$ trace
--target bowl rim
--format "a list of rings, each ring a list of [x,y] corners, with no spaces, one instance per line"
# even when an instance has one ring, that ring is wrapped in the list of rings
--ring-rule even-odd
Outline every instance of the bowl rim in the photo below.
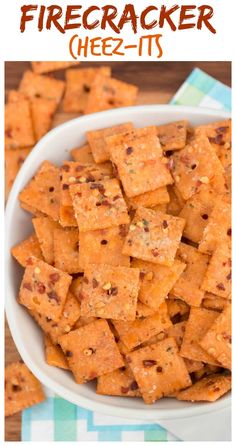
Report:
[[[106,123],[106,117],[113,115],[121,118],[120,122],[125,122],[122,117],[123,113],[131,115],[146,113],[166,111],[186,113],[186,118],[189,115],[195,116],[208,115],[213,118],[226,119],[231,117],[230,112],[202,107],[184,106],[168,104],[153,104],[151,105],[142,105],[127,107],[113,109],[77,117],[59,125],[51,130],[36,143],[17,175],[13,186],[8,198],[5,215],[5,263],[4,267],[5,271],[5,289],[8,289],[7,284],[10,280],[10,261],[11,257],[9,249],[11,237],[7,230],[9,221],[11,221],[11,216],[18,198],[19,186],[24,175],[30,167],[31,160],[36,157],[35,153],[50,142],[57,134],[75,125],[78,121],[83,123],[86,129],[86,123],[92,120],[96,122],[96,117],[103,118]],[[229,394],[212,405],[211,403],[202,403],[181,408],[173,409],[161,409],[155,408],[151,409],[129,408],[121,405],[117,406],[106,403],[93,401],[89,398],[78,394],[80,399],[79,405],[87,409],[95,411],[105,415],[110,415],[114,416],[131,419],[158,420],[186,418],[190,418],[194,416],[217,412],[230,406],[231,402],[231,395]],[[36,377],[47,387],[63,398],[78,406],[78,404],[73,391],[66,389],[66,397],[64,386],[56,382],[37,367],[32,358],[27,352],[23,344],[18,338],[19,330],[12,309],[11,299],[7,299],[5,294],[5,304],[6,314],[12,336],[16,346],[23,360]]]

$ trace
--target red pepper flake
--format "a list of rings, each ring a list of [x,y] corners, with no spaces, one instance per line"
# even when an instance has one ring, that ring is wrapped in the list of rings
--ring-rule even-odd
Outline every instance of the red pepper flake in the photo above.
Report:
[[[143,366],[146,368],[151,367],[157,364],[157,361],[155,360],[151,360],[151,359],[149,360],[143,360]]]
[[[102,239],[100,243],[102,244],[100,245],[105,245],[109,242],[108,241],[104,239],[103,240]]]
[[[129,155],[133,152],[133,148],[132,147],[128,147],[126,150],[127,155]]]
[[[69,189],[69,185],[65,183],[62,185],[62,189],[65,190]]]
[[[49,275],[49,277],[50,281],[54,284],[60,279],[60,275],[57,273],[53,273]]]
[[[82,165],[80,165],[76,167],[75,171],[78,172],[84,170],[84,166]]]
[[[83,89],[85,93],[89,93],[91,89],[90,88],[88,85],[84,84],[83,87]]]
[[[213,388],[213,392],[218,392],[220,389],[218,386]]]
[[[134,391],[138,389],[138,385],[136,381],[132,381],[134,382],[131,382],[130,386],[130,390],[133,391]]]
[[[227,231],[227,235],[231,237],[232,233],[232,229],[230,227]]]
[[[32,265],[33,263],[33,261],[31,257],[29,257],[26,261],[27,266],[28,265]]]
[[[94,277],[92,280],[92,285],[93,289],[98,287],[99,283],[98,282]]]
[[[163,369],[161,366],[158,366],[156,369],[157,373],[162,373]]]
[[[225,332],[224,333],[223,331],[222,336],[224,340],[229,342],[231,345],[232,339],[231,335]]]
[[[28,289],[26,290],[32,291],[32,285],[29,283],[26,282],[23,284],[23,288]]]
[[[79,292],[78,297],[79,301],[81,301],[85,299],[85,297],[83,293],[81,292]]]
[[[149,232],[149,228],[146,226],[145,225],[144,230],[145,232]]]
[[[155,257],[157,257],[159,254],[158,250],[159,249],[155,248],[151,250],[152,255]]]
[[[90,185],[90,189],[92,190],[94,189],[98,189],[101,194],[104,194],[105,193],[105,189],[103,185],[98,183],[92,183]]]
[[[121,386],[121,393],[126,394],[129,392],[129,387],[125,387]]]
[[[61,169],[62,167],[62,171],[63,170],[67,172],[71,171],[70,170],[70,166],[68,165],[62,165]]]
[[[73,353],[71,351],[67,350],[66,349],[65,355],[68,357],[72,357],[73,355]]]
[[[113,197],[113,201],[115,201],[121,198],[121,196],[119,195],[117,195]]]
[[[168,224],[166,220],[163,220],[163,227],[164,229],[168,227]]]
[[[118,172],[117,165],[114,163],[112,163],[112,170],[114,177],[118,177]]]
[[[111,206],[111,203],[107,200],[103,200],[101,204],[102,205],[107,206]]]
[[[224,287],[223,283],[219,283],[218,285],[217,283],[217,288],[220,290],[225,291],[225,285]]]
[[[216,133],[219,133],[217,134],[222,133],[226,133],[229,128],[228,126],[222,126],[217,128],[216,129]]]
[[[108,295],[113,295],[113,296],[118,294],[118,287],[111,287],[107,292]]]
[[[133,243],[131,239],[128,239],[127,242],[129,246],[132,246]]]
[[[206,214],[202,214],[201,217],[203,220],[207,220],[208,219],[208,215]]]
[[[58,304],[60,301],[58,294],[53,290],[54,291],[52,291],[48,293],[47,294],[50,300],[55,300]]]
[[[37,290],[39,294],[44,294],[46,289],[45,285],[41,282],[38,282],[37,286]]]
[[[128,226],[124,224],[122,225],[120,225],[119,228],[119,234],[121,237],[125,237],[128,233]]]
[[[231,280],[232,275],[231,270],[230,272],[226,277],[227,280]]]
[[[210,143],[217,144],[221,144],[222,142],[223,136],[224,135],[220,133],[218,134],[214,137],[208,137]]]
[[[83,282],[87,284],[89,283],[89,282],[88,278],[85,276],[84,275]]]
[[[146,273],[143,271],[141,271],[140,274],[140,279],[143,280],[145,276]]]

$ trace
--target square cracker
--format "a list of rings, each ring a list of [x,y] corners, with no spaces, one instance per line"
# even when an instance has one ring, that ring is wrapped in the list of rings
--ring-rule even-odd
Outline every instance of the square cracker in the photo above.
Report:
[[[111,74],[111,68],[108,66],[103,66],[98,68],[94,68],[70,69],[66,70],[66,88],[64,97],[63,102],[63,111],[68,112],[83,113],[87,105],[88,99],[90,95],[91,87],[95,77],[99,72],[105,77],[109,77]]]
[[[231,250],[227,243],[223,243],[217,245],[215,250],[210,260],[210,262],[205,274],[201,287],[205,291],[207,291],[223,298],[229,299],[231,292],[231,278],[232,274],[231,269]]]
[[[63,206],[60,202],[59,215],[59,222],[62,227],[78,227],[74,211],[73,206]]]
[[[86,134],[89,144],[91,148],[94,159],[96,163],[101,163],[110,159],[109,147],[107,147],[106,138],[110,136],[122,133],[127,132],[133,129],[133,125],[130,121],[129,123],[125,123],[117,125],[112,127],[96,130],[90,131]]]
[[[29,99],[42,98],[54,100],[58,105],[63,95],[65,86],[65,82],[48,76],[44,76],[35,73],[31,71],[25,71],[19,87],[19,91],[25,94]]]
[[[92,231],[80,232],[79,237],[79,263],[82,269],[83,268],[90,264],[108,264],[114,266],[121,266],[130,267],[130,257],[126,255],[122,254],[125,236],[127,235],[128,229],[128,225],[121,225],[104,229],[100,229]]]
[[[45,396],[40,383],[34,375],[33,375],[23,362],[16,362],[8,365],[5,369],[5,416],[9,416],[21,411],[26,408],[39,403],[45,400]]]
[[[173,338],[168,338],[153,345],[148,346],[128,354],[127,360],[136,380],[145,403],[150,404],[165,396],[169,396],[178,391],[191,385],[191,379],[189,375],[184,360],[178,355],[178,346]]]
[[[176,259],[171,267],[156,264],[137,259],[132,259],[132,267],[139,268],[140,270],[140,284],[139,299],[141,302],[154,309],[157,310],[162,302],[163,302],[177,280],[185,268],[185,264]]]
[[[21,148],[23,149],[7,150],[5,152],[5,191],[6,199],[8,196],[10,191],[16,177],[21,167],[31,150],[31,148]]]
[[[135,320],[138,294],[139,290],[139,269],[135,268],[130,268],[118,266],[117,267],[105,265],[89,265],[85,267],[81,295],[81,315],[86,317],[91,316],[118,320],[131,321]]]
[[[22,100],[17,102],[10,102],[5,105],[5,145],[6,149],[16,149],[23,148],[28,146],[32,146],[36,142],[33,127],[32,119],[31,115],[30,104],[28,100]]]
[[[136,397],[141,396],[138,387],[137,382],[135,381],[133,373],[129,367],[122,367],[122,368],[109,373],[98,377],[97,383],[97,387],[96,392],[102,395],[122,396],[131,397]]]
[[[54,114],[57,108],[57,103],[54,99],[42,98],[37,98],[37,97],[31,101],[31,110],[34,129],[35,135],[37,141],[43,137],[48,131],[51,127]]]
[[[42,217],[36,217],[32,219],[32,223],[34,227],[37,238],[43,255],[45,261],[49,264],[53,264],[54,260],[53,243],[53,232],[55,228],[59,229],[60,225],[48,217],[44,216]]]
[[[151,133],[141,136],[135,131],[132,139],[129,135],[123,138],[123,142],[120,144],[114,143],[114,146],[109,142],[109,147],[111,160],[115,165],[117,169],[119,177],[121,181],[128,199],[129,198],[142,194],[149,191],[153,191],[161,187],[172,183],[173,181],[172,177],[167,167],[168,159],[164,157],[158,138],[154,133]]]
[[[229,300],[227,299],[222,298],[211,293],[206,292],[204,298],[202,302],[202,306],[207,309],[221,311],[223,310],[225,306],[229,304]]]
[[[186,144],[188,121],[184,120],[169,123],[164,125],[157,126],[157,134],[159,138],[163,151],[178,150],[184,148]]]
[[[95,76],[93,81],[91,85],[91,89],[89,94],[87,103],[84,110],[85,113],[92,113],[114,108],[134,105],[137,97],[138,92],[138,88],[134,85],[112,78],[110,78],[99,73]]]
[[[34,176],[20,193],[19,196],[19,201],[49,216],[54,220],[59,221],[60,188],[59,169],[48,161],[44,161],[39,169]]]
[[[13,247],[11,251],[12,256],[19,262],[21,266],[26,267],[32,256],[39,259],[43,259],[42,253],[36,234],[32,233],[29,237]]]
[[[124,201],[118,180],[112,179],[93,183],[70,185],[70,191],[73,203],[75,215],[80,231],[84,232],[89,230],[104,229],[113,226],[117,226],[129,223],[129,218],[125,201]]]
[[[184,300],[188,304],[192,306],[200,306],[204,295],[204,290],[201,289],[201,285],[209,264],[209,259],[208,255],[202,254],[195,248],[191,246],[181,242],[176,255],[177,259],[178,259],[186,264],[186,268],[185,269],[174,285],[170,293],[177,298]]]
[[[212,254],[216,247],[217,243],[231,244],[231,234],[232,230],[231,219],[231,205],[219,197],[215,203],[214,207],[208,220],[208,223],[203,232],[202,238],[199,245],[199,251],[205,253]]]
[[[62,351],[61,347],[58,345],[54,345],[51,340],[50,337],[45,335],[44,339],[45,349],[45,359],[47,364],[53,366],[58,367],[64,369],[69,369],[68,364],[65,356]]]
[[[78,65],[80,62],[74,61],[64,62],[60,61],[54,62],[56,61],[35,61],[31,63],[33,71],[39,74],[45,73],[58,70],[61,70],[69,67],[72,66]]]
[[[222,146],[223,148],[225,144],[231,144],[231,137],[232,139],[231,130],[231,119],[226,119],[228,120],[224,120],[215,122],[208,124],[195,127],[195,134],[206,135],[209,141],[215,150],[217,155],[219,156],[221,152]]]
[[[219,314],[207,332],[203,335],[201,340],[199,342],[200,346],[204,349],[217,360],[221,364],[227,369],[231,369],[231,341],[232,337],[231,332],[231,306],[229,303],[223,310],[221,314]]]
[[[70,152],[71,158],[72,156],[73,161],[83,163],[87,163],[91,164],[95,162],[95,161],[93,157],[92,152],[90,145],[86,143],[83,146],[74,148]]]
[[[207,401],[214,402],[226,393],[231,389],[231,377],[228,375],[215,374],[205,377],[197,382],[190,387],[181,391],[177,393],[176,398],[182,401],[193,401],[191,402],[200,401]]]
[[[57,346],[59,337],[71,331],[80,316],[80,305],[78,301],[74,295],[69,291],[66,298],[65,303],[62,314],[60,318],[56,323],[53,318],[46,316],[46,317],[35,311],[29,310],[30,314],[35,320],[41,328],[45,334],[49,336],[53,344]]]
[[[148,340],[152,337],[164,331],[172,325],[167,312],[167,307],[165,302],[160,305],[160,306],[157,312],[151,315],[144,318],[138,319],[132,322],[117,321],[113,321],[113,324],[119,335],[121,340],[130,351],[139,345]]]
[[[65,228],[61,229],[54,229],[53,233],[54,261],[55,267],[70,274],[77,273],[81,271],[81,267],[79,263],[79,233],[78,228]]]
[[[183,219],[149,209],[143,208],[138,208],[136,212],[124,244],[123,253],[146,261],[163,265],[169,266],[173,265],[176,252],[180,242],[185,222]]]
[[[189,144],[183,149],[175,152],[172,157],[173,162],[172,164],[171,171],[174,178],[176,187],[185,201],[194,195],[202,184],[210,184],[215,187],[218,192],[220,192],[216,185],[216,180],[221,177],[224,185],[223,174],[223,167],[213,148],[205,136],[198,136],[189,142]]]
[[[160,205],[168,203],[170,199],[169,196],[166,185],[153,191],[149,191],[139,195],[131,198],[127,198],[127,203],[130,209],[136,209],[139,207],[155,208],[158,205]]]
[[[180,352],[181,356],[186,358],[211,364],[215,365],[219,365],[218,361],[211,355],[199,345],[199,341],[204,337],[204,335],[212,325],[219,315],[219,313],[201,308],[191,307],[190,312],[189,318],[186,324],[184,337],[183,342],[181,346]]]
[[[96,320],[96,321],[75,330],[61,337],[59,341],[68,361],[70,369],[71,369],[75,377],[76,383],[83,383],[122,367],[124,363],[112,333],[106,320]]]
[[[19,303],[23,305],[29,309],[37,312],[52,319],[56,322],[60,319],[64,306],[67,294],[72,278],[67,274],[49,265],[42,261],[32,257],[31,260],[31,264],[26,267],[22,281],[19,294]]]

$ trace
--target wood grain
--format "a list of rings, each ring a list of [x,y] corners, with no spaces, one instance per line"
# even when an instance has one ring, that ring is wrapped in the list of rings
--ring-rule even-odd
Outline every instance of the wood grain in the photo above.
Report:
[[[113,76],[127,82],[134,83],[139,87],[138,104],[167,103],[189,74],[196,66],[200,68],[227,85],[231,87],[231,62],[133,62],[113,62],[105,65],[111,65]],[[30,62],[6,62],[5,67],[5,88],[6,92],[11,89],[17,89],[22,76],[25,70],[30,69]],[[6,419],[5,428],[5,441],[19,441],[21,428],[21,415],[18,414]],[[5,335],[5,356],[6,364],[10,363],[19,359],[19,355],[15,347],[6,322]],[[52,126],[55,126],[67,120],[74,118],[77,114],[64,114],[59,107]],[[53,74],[53,76],[60,79],[64,79],[64,71],[58,71]],[[97,66],[102,64],[88,62],[86,63],[81,63],[80,67],[87,66]]]

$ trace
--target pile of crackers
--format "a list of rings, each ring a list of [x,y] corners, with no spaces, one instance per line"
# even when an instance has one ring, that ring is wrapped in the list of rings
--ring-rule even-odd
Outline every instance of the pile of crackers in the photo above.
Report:
[[[58,110],[68,113],[81,114],[96,112],[113,108],[132,105],[135,103],[138,91],[137,87],[111,77],[111,69],[108,65],[95,68],[73,68],[79,62],[32,62],[32,71],[28,70],[24,72],[18,90],[10,90],[7,95],[7,103],[5,107],[5,129],[6,197],[7,198],[16,176],[21,166],[33,147],[52,127],[55,115]],[[65,69],[65,80],[54,78],[50,72]]]
[[[231,120],[193,127],[185,120],[136,129],[131,122],[112,127],[88,132],[85,146],[71,150],[72,160],[64,162],[59,168],[46,160],[19,195],[20,206],[32,215],[32,234],[12,249],[12,254],[24,269],[18,300],[42,329],[45,345],[45,360],[49,365],[69,370],[79,385],[96,379],[98,394],[142,398],[148,405],[164,397],[190,401],[215,401],[231,389],[231,216],[230,212],[231,184]]]

